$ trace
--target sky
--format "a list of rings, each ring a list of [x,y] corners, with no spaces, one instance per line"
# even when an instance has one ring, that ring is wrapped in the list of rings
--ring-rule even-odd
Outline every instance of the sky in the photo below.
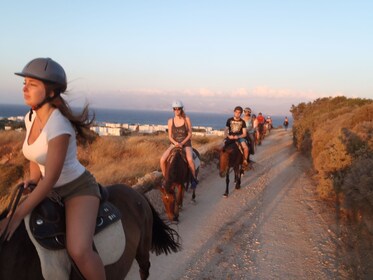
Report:
[[[75,0],[54,1],[40,0],[3,1],[0,5],[0,104],[23,104],[22,85],[24,80],[13,73],[20,71],[31,60],[38,57],[50,57],[62,65],[66,71],[69,84],[67,99],[73,106],[88,102],[92,107],[161,110],[171,110],[172,100],[182,100],[186,111],[225,113],[232,112],[235,106],[249,107],[255,112],[277,115],[287,115],[291,106],[328,96],[341,96],[373,99],[373,1],[318,0],[310,1],[302,0],[286,1],[217,0],[129,1],[123,0],[113,1]]]

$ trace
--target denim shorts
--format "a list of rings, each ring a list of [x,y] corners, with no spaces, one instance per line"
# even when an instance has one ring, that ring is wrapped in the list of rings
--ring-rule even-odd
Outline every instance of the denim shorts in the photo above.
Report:
[[[244,138],[239,138],[238,141],[240,143],[245,142],[247,145],[247,140]]]
[[[56,196],[60,198],[62,202],[66,201],[76,196],[82,196],[86,195],[91,196],[95,196],[101,199],[101,195],[100,192],[99,187],[93,175],[87,170],[84,173],[74,180],[69,183],[53,189],[51,195],[52,197]]]

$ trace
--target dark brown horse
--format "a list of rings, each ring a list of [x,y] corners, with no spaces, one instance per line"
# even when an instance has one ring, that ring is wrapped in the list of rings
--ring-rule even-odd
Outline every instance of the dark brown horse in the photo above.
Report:
[[[162,199],[165,207],[165,211],[169,220],[172,221],[178,222],[179,212],[182,207],[185,188],[185,184],[189,182],[191,178],[191,174],[186,158],[185,153],[182,148],[175,148],[171,150],[171,151],[169,156],[166,161],[166,167],[165,182],[161,189],[162,195]]]
[[[234,180],[236,189],[240,189],[241,180],[241,176],[243,173],[242,165],[243,159],[243,155],[239,148],[239,143],[235,141],[230,141],[228,140],[220,152],[219,163],[219,173],[220,177],[226,177],[226,187],[224,195],[227,198],[229,194],[229,181],[230,183],[229,175],[231,170],[235,171],[234,172]]]
[[[162,253],[167,254],[172,252],[176,252],[180,249],[179,236],[177,232],[164,223],[146,197],[130,187],[124,185],[118,184],[107,187],[109,195],[109,201],[119,209],[122,215],[122,223],[126,238],[126,244],[124,252],[117,262],[105,267],[106,275],[106,279],[120,280],[124,279],[130,269],[135,258],[140,268],[140,279],[147,279],[149,275],[150,264],[149,257],[150,250],[158,255]],[[21,224],[14,234],[10,241],[5,241],[0,248],[0,279],[5,280],[17,279],[18,280],[34,280],[43,279],[38,254],[26,231],[24,223]],[[81,279],[73,269],[69,279]],[[7,213],[0,214],[0,220],[4,218]]]
[[[264,123],[259,123],[258,126],[259,136],[257,140],[258,145],[262,145],[261,144],[264,139],[265,135],[265,127]]]

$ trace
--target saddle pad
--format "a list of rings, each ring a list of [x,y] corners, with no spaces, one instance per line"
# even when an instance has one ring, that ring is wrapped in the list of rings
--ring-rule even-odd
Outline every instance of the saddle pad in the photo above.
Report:
[[[193,151],[193,161],[195,166],[195,170],[196,170],[200,167],[200,163],[201,163],[199,158],[197,154]]]
[[[58,250],[49,250],[41,246],[34,237],[29,226],[30,214],[24,218],[24,221],[28,235],[35,247],[38,253],[41,264],[42,273],[45,280],[68,280],[70,275],[72,266],[69,259],[66,249]],[[121,220],[119,220],[98,233],[94,237],[94,242],[97,250],[105,266],[116,262],[124,252],[126,240]]]

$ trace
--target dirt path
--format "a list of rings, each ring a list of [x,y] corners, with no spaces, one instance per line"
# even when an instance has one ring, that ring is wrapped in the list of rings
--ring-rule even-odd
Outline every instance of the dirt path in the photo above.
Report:
[[[179,225],[175,226],[182,238],[183,250],[176,254],[156,256],[152,254],[151,261],[150,279],[288,279],[346,279],[350,278],[338,257],[340,242],[333,230],[336,222],[332,211],[323,203],[317,200],[313,192],[314,188],[306,174],[310,167],[306,160],[292,146],[291,131],[273,130],[253,157],[255,169],[246,173],[242,179],[242,189],[235,191],[231,182],[230,197],[223,199],[225,180],[219,177],[216,166],[211,166],[204,169],[198,189],[197,204],[190,203],[190,194],[186,194],[186,198]],[[126,279],[139,279],[137,263],[135,263]]]

